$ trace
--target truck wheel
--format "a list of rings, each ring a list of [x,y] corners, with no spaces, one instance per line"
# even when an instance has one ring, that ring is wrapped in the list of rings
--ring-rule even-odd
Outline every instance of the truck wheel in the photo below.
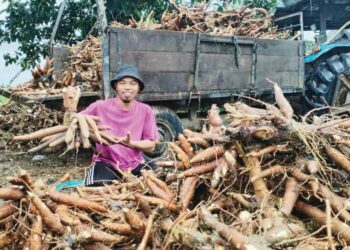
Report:
[[[160,106],[153,106],[153,111],[155,115],[159,134],[160,135],[160,139],[155,149],[152,153],[144,153],[143,155],[146,161],[158,159],[168,156],[168,145],[163,142],[175,141],[178,135],[183,132],[183,125],[181,119],[177,116],[175,112],[166,107]]]
[[[342,85],[339,90],[337,96],[336,94],[335,106],[341,106],[347,103],[347,99],[350,97],[348,97],[350,93],[349,94],[349,90],[346,87]]]
[[[341,82],[339,78],[340,76],[344,75],[349,78],[350,72],[350,53],[343,53],[339,55],[333,55],[319,63],[316,69],[306,81],[306,87],[307,89],[305,98],[312,108],[325,106],[327,104],[332,104],[336,106],[341,106],[347,103],[349,98],[349,91]]]

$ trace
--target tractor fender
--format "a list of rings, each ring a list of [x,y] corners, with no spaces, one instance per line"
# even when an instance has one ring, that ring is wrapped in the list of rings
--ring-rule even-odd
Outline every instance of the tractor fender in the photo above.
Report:
[[[339,48],[349,48],[350,51],[350,40],[349,43],[345,43],[340,44],[338,43],[321,45],[320,47],[320,51],[316,53],[309,55],[304,58],[304,61],[307,65],[307,63],[311,63],[316,60],[323,55],[329,52],[334,49]]]

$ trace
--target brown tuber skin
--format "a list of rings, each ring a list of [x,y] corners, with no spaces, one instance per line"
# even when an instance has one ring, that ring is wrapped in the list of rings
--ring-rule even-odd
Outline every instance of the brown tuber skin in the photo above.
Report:
[[[184,151],[189,157],[190,158],[192,158],[195,154],[194,150],[190,143],[187,140],[184,135],[180,134],[179,133],[178,138],[179,142],[181,147]]]
[[[349,173],[350,173],[350,162],[346,157],[346,156],[341,153],[341,152],[334,148],[329,145],[325,145],[325,149],[330,158],[339,166],[345,170]]]
[[[30,245],[29,250],[42,250],[42,237],[43,225],[41,216],[36,216],[36,220],[35,218],[32,224],[30,239],[29,238]]]
[[[63,125],[59,125],[57,126],[56,126],[44,129],[34,132],[30,134],[18,136],[14,136],[13,139],[13,140],[24,141],[28,140],[32,140],[44,137],[55,134],[63,132],[67,130],[68,128],[68,127]]]
[[[190,165],[190,161],[188,155],[184,152],[182,148],[179,147],[179,146],[172,142],[169,142],[169,144],[170,148],[174,151],[180,161],[184,163],[185,168],[189,168]]]
[[[17,210],[16,207],[17,207],[16,203],[12,201],[10,201],[6,203],[1,205],[0,208],[0,220],[1,220],[13,214],[18,211]]]
[[[117,244],[125,241],[125,237],[110,234],[103,231],[92,228],[87,225],[83,224],[82,224],[75,226],[73,231],[75,231],[78,236],[78,238],[82,240],[83,241],[94,241],[101,242],[108,245]]]
[[[95,242],[88,244],[84,244],[83,247],[84,250],[112,250],[112,248],[108,247],[105,245],[99,242]]]
[[[108,229],[118,234],[128,236],[132,234],[132,229],[130,225],[126,223],[115,223],[107,221],[102,221],[101,224]]]
[[[219,160],[214,160],[210,162],[205,163],[201,163],[201,165],[195,166],[191,168],[186,170],[178,175],[178,178],[183,178],[193,176],[197,176],[208,173],[213,172],[220,163],[220,161],[222,161],[225,159],[221,158],[217,159]]]
[[[221,236],[230,242],[231,247],[235,249],[246,249],[245,244],[248,240],[248,238],[239,232],[234,229],[230,228],[226,225],[218,221],[209,211],[206,207],[202,206],[201,205],[199,216],[200,220],[202,220],[208,227],[212,228],[219,233],[220,237]]]
[[[309,217],[313,220],[320,225],[325,225],[326,221],[326,217],[327,217],[325,212],[315,207],[304,202],[298,201],[297,202],[295,206],[296,209]],[[350,227],[336,218],[332,218],[331,225],[332,230],[332,234],[345,240],[349,245],[350,241]]]
[[[265,182],[261,177],[253,182],[252,182],[256,197],[256,198],[258,201],[262,201],[269,193]],[[252,178],[259,175],[262,171],[261,170],[260,162],[257,158],[253,157],[247,157],[245,163],[248,169],[250,169],[251,177]]]
[[[64,205],[58,205],[56,209],[55,208],[55,213],[60,219],[64,224],[71,226],[73,226],[81,224],[81,222],[79,218],[70,213],[68,207]]]
[[[164,200],[170,203],[172,202],[173,198],[173,196],[171,196],[165,191],[160,187],[153,181],[147,176],[145,172],[142,172],[143,178],[144,176],[144,181],[148,188],[151,190],[152,194],[159,198]]]
[[[95,212],[106,213],[108,212],[107,208],[97,203],[89,201],[88,200],[77,197],[64,193],[56,191],[51,191],[49,194],[50,198],[54,201],[58,203],[62,203],[63,204],[76,206],[77,208],[90,212]]]
[[[186,211],[188,209],[189,205],[193,198],[195,193],[196,186],[198,182],[199,178],[195,176],[191,177],[187,177],[183,182],[181,186],[179,195],[182,206],[182,211]]]
[[[289,178],[286,183],[285,192],[283,199],[282,205],[280,209],[281,212],[287,215],[290,215],[297,200],[299,195],[299,185],[295,178]]]
[[[25,195],[23,191],[17,188],[1,188],[0,191],[0,199],[7,200],[20,200],[25,197]]]
[[[224,153],[224,148],[221,144],[220,146],[214,146],[201,151],[194,156],[190,161],[191,164],[207,161],[209,161],[220,158]]]
[[[123,212],[126,221],[130,226],[132,231],[132,235],[136,238],[137,241],[140,241],[142,238],[144,234],[145,230],[145,225],[144,223],[136,212],[134,212],[124,207]]]
[[[151,234],[154,218],[155,217],[154,214],[151,214],[148,219],[145,232],[141,242],[138,247],[137,250],[146,250],[147,248],[147,244]]]
[[[43,220],[44,224],[46,225],[54,231],[58,233],[64,233],[65,229],[58,218],[54,215],[46,205],[39,197],[34,194],[30,192],[28,192],[28,196],[29,198],[34,204],[40,215]]]
[[[134,193],[135,200],[142,213],[147,217],[152,213],[152,210],[149,203],[145,200],[144,200],[140,194],[136,193]]]

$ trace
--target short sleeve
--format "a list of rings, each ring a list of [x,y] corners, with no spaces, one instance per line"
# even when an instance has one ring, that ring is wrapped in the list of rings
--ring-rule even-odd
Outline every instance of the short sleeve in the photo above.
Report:
[[[80,114],[87,115],[91,115],[96,116],[97,114],[97,102],[90,104],[88,107],[80,112],[78,113]]]
[[[154,114],[151,108],[148,108],[147,111],[145,118],[141,139],[144,140],[150,140],[155,141],[159,140],[159,135]]]

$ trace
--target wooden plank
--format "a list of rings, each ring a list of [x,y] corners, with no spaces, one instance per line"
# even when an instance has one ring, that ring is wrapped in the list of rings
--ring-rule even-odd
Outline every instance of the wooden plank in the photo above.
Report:
[[[286,71],[282,72],[276,72],[272,75],[268,74],[264,74],[263,72],[259,72],[257,75],[257,88],[260,88],[271,87],[271,84],[267,82],[266,77],[277,83],[282,87],[298,87],[297,83],[299,74],[298,71]]]
[[[205,53],[224,54],[235,54],[235,48],[233,44],[231,43],[221,43],[205,42],[201,42],[201,44],[200,49],[201,53]],[[238,48],[237,53],[241,55],[251,55],[252,53],[252,46],[244,45],[238,45]]]
[[[234,72],[242,72],[251,71],[252,59],[253,58],[249,55],[242,55],[238,56],[239,67],[237,69],[236,65],[235,56],[232,54],[219,54],[221,55],[213,54],[201,53],[200,56],[199,70],[202,71],[225,70],[227,70],[233,73]]]
[[[289,57],[290,56],[262,55],[258,55],[257,60],[257,74],[263,73],[272,75],[276,72],[294,71],[298,71],[299,67],[299,57],[294,55]],[[298,80],[297,78],[296,81]]]
[[[124,64],[128,64],[137,65],[140,71],[152,71],[157,73],[165,71],[170,72],[193,72],[194,64],[194,54],[192,53],[179,52],[147,51],[122,51],[121,59]],[[115,67],[110,70],[115,71],[116,69]]]
[[[186,92],[177,91],[179,92],[165,93],[155,93],[145,92],[147,93],[142,92],[139,96],[138,94],[137,100],[142,101],[146,101],[144,102],[151,101],[162,101],[181,100],[189,100],[189,99],[191,95],[190,91],[184,91]],[[192,96],[193,100],[194,99],[198,98],[196,96]]]
[[[192,33],[177,32],[171,31],[160,31],[132,29],[116,29],[112,28],[110,32],[118,32],[121,37],[121,46],[122,50],[131,50],[135,51],[139,50],[154,51],[185,52],[193,52],[195,49],[195,44],[196,34]],[[109,44],[112,46],[114,44]]]
[[[109,71],[112,72],[112,71],[116,72],[118,67],[118,46],[117,37],[117,33],[113,32],[109,32],[109,38],[108,45],[106,42],[106,46],[109,46],[109,57],[108,61],[109,65]]]
[[[257,54],[260,55],[271,55],[290,56],[294,56],[299,54],[299,42],[297,41],[285,40],[267,40],[257,39]]]
[[[140,73],[145,83],[145,88],[142,93],[151,93],[156,92],[160,93],[179,92],[183,91],[184,92],[193,90],[193,75],[188,73],[180,72],[157,72],[141,71]]]
[[[214,70],[216,71],[211,71],[199,72],[199,81],[201,89],[198,90],[213,90],[230,89],[243,88],[247,88],[251,81],[251,74],[249,71],[245,71],[235,72],[227,70],[220,70],[222,71]]]
[[[108,99],[110,96],[111,95],[110,90],[110,73],[109,75],[110,69],[109,61],[110,57],[109,48],[109,42],[108,44],[109,39],[107,35],[103,35],[101,39],[102,49],[102,70],[103,76],[102,80],[103,92],[103,97],[104,99]]]
[[[137,98],[137,100],[144,101],[144,102],[159,101],[164,101],[185,100],[189,100],[191,97],[191,100],[210,98],[214,98],[229,97],[233,94],[237,94],[239,90],[235,89],[225,89],[223,90],[204,90],[197,94],[192,94],[191,96],[191,93],[187,91],[188,92],[158,93],[147,93],[145,94],[141,93]]]

